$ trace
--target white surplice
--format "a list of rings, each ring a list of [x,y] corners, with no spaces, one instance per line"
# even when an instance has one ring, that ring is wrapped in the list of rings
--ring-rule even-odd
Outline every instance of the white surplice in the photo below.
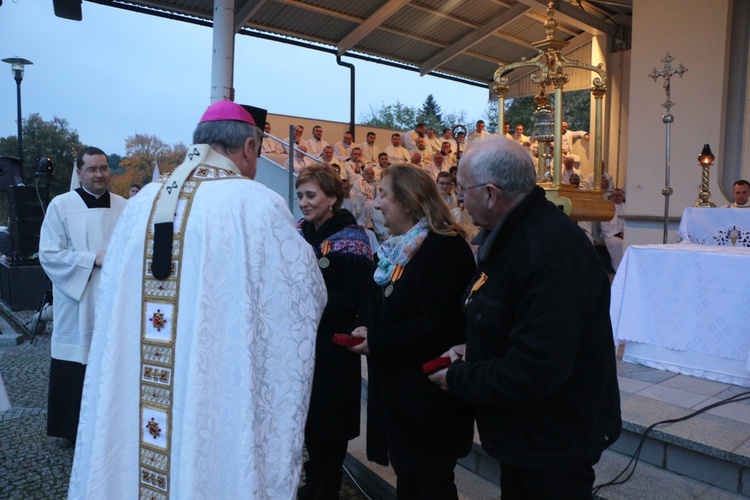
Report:
[[[94,266],[97,253],[106,249],[119,217],[127,202],[123,197],[110,193],[110,208],[89,208],[77,192],[73,191],[56,196],[49,205],[40,232],[40,262],[45,272],[52,282],[54,302],[53,317],[53,330],[51,344],[51,356],[56,359],[86,364],[94,325],[94,315],[101,269]]]
[[[226,178],[187,181],[182,190],[195,190],[189,207],[177,205],[174,233],[182,253],[174,278],[163,282],[167,290],[171,283],[178,290],[176,311],[167,311],[161,326],[175,325],[171,376],[169,421],[158,430],[169,436],[168,494],[163,498],[295,499],[301,468],[303,437],[313,373],[316,329],[328,296],[312,249],[296,231],[294,221],[282,198],[259,183],[238,176]],[[152,396],[140,393],[144,383],[142,335],[151,327],[144,319],[146,288],[144,274],[145,237],[157,191],[163,187],[163,182],[147,184],[129,203],[112,238],[103,272],[99,310],[86,379],[69,498],[138,498],[143,466],[138,461],[153,429],[142,426],[141,400]],[[206,176],[219,170],[208,166]],[[160,293],[149,287],[149,294]]]

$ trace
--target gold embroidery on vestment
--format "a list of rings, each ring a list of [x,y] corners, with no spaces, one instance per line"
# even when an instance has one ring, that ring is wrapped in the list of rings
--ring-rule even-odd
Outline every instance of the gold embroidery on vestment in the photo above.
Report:
[[[140,499],[165,500],[169,499],[172,408],[173,404],[174,354],[178,316],[180,269],[185,230],[194,195],[201,182],[242,177],[237,173],[215,167],[200,165],[184,184],[179,195],[181,215],[177,219],[178,224],[174,227],[171,253],[172,259],[169,276],[163,281],[154,279],[151,269],[154,246],[153,224],[157,203],[153,205],[147,229],[143,266],[141,341],[140,413],[139,454]],[[157,182],[165,183],[165,175]],[[165,423],[163,429],[159,422]]]

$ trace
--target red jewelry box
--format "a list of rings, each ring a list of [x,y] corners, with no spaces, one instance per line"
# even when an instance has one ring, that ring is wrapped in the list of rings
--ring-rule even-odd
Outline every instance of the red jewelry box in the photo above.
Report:
[[[350,334],[337,333],[333,335],[333,343],[344,346],[348,347],[352,347],[361,344],[366,338],[360,337],[356,337]]]
[[[428,375],[441,369],[447,367],[452,363],[450,357],[438,357],[422,365],[423,372]]]

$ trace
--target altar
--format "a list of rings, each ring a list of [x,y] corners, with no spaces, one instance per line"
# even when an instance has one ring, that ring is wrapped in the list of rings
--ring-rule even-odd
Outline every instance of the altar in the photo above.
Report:
[[[674,372],[750,387],[750,248],[742,246],[699,245],[690,243],[663,245],[635,245],[628,248],[613,282],[610,311],[616,344],[625,344],[623,360]]]
[[[750,247],[750,209],[726,208],[703,208],[689,207],[684,209],[678,231],[677,242],[686,242],[705,245],[730,246],[739,246]]]

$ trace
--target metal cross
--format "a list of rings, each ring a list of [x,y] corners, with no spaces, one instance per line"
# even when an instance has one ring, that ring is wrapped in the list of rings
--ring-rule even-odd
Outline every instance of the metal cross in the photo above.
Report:
[[[670,98],[670,80],[673,75],[678,73],[680,77],[689,69],[681,65],[676,69],[671,68],[671,62],[675,59],[667,51],[667,56],[660,61],[665,63],[663,71],[657,71],[656,67],[648,76],[652,78],[656,82],[659,77],[664,77],[664,82],[663,87],[666,91],[667,99],[662,107],[666,108],[668,114],[670,113],[670,109],[674,104]]]

